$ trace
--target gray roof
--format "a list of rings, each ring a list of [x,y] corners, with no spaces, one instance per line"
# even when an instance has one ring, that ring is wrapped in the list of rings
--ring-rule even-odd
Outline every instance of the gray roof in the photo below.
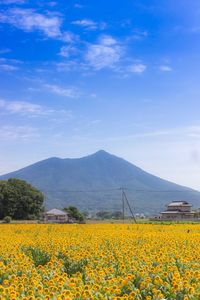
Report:
[[[171,202],[168,206],[171,206],[169,207],[174,206],[191,206],[188,202],[184,201],[175,201]]]
[[[177,211],[172,211],[168,210],[168,211],[161,212],[161,214],[194,214],[192,212],[188,211],[181,211],[183,212]]]
[[[67,215],[67,212],[62,211],[58,209],[51,209],[51,210],[46,212],[45,214],[50,215],[58,215],[56,216],[61,215]]]

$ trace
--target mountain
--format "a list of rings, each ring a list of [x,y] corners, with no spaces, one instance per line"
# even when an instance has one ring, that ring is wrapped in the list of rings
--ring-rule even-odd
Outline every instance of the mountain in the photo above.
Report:
[[[72,204],[83,210],[97,211],[98,210],[117,210],[121,209],[121,192],[120,187],[125,188],[128,199],[135,212],[156,213],[164,209],[164,207],[169,201],[176,200],[186,200],[192,203],[195,208],[200,207],[200,192],[169,182],[146,172],[134,165],[123,159],[110,154],[102,150],[93,154],[82,158],[70,159],[63,159],[55,157],[44,160],[31,165],[17,171],[0,176],[0,180],[7,179],[13,177],[26,180],[39,189],[45,194],[45,206],[48,208],[62,208]]]

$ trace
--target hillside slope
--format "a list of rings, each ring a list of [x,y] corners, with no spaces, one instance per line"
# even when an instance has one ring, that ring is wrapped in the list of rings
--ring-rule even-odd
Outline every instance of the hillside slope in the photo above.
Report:
[[[127,188],[127,195],[131,204],[137,212],[159,212],[170,200],[188,200],[196,207],[200,207],[200,193],[191,189],[186,188],[152,175],[123,159],[110,154],[102,150],[83,158],[71,159],[49,158],[14,172],[0,176],[0,180],[7,179],[13,177],[26,180],[45,193],[46,197],[46,201],[45,205],[49,208],[56,207],[61,208],[68,205],[75,205],[84,210],[90,210],[94,211],[102,209],[107,210],[111,209],[116,210],[121,208],[121,193],[118,189],[121,187]]]

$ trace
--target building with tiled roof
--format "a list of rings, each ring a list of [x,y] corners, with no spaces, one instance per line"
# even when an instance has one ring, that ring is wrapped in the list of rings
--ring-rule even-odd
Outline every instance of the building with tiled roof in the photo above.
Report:
[[[161,219],[164,220],[190,220],[194,219],[194,212],[191,211],[192,205],[190,204],[186,201],[173,201],[167,205],[167,209],[165,211],[161,212]]]

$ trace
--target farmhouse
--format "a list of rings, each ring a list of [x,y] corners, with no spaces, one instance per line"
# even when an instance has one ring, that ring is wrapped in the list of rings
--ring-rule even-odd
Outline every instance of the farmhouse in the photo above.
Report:
[[[191,207],[193,206],[186,201],[172,201],[171,203],[167,205],[167,209],[165,211],[161,212],[161,220],[190,220],[194,219],[195,215],[195,213],[191,211]]]
[[[62,211],[57,209],[51,209],[51,210],[46,212],[44,215],[44,220],[45,222],[54,223],[67,223],[69,221],[69,217],[67,213],[67,212]]]

